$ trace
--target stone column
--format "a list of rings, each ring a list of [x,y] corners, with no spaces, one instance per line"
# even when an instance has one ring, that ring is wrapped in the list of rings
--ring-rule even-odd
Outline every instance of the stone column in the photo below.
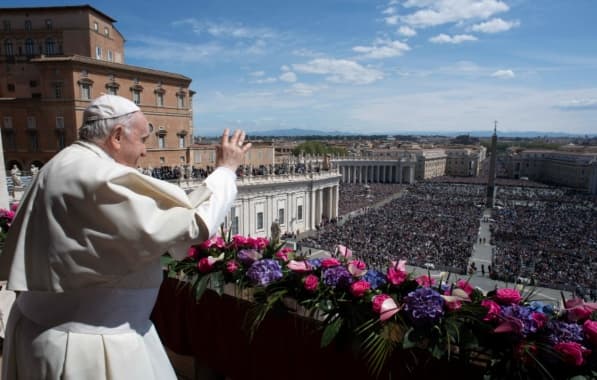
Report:
[[[318,190],[318,209],[317,220],[319,224],[322,220],[323,208],[323,189],[319,189],[321,190]]]
[[[0,181],[0,208],[9,209],[9,198],[7,185],[6,180],[6,167],[4,157],[2,137],[0,132],[0,166],[1,170]]]
[[[315,217],[316,215],[316,208],[315,210],[316,204],[316,190],[312,189],[311,189],[309,198],[310,204],[309,206],[310,214],[309,216],[310,224],[311,225],[307,226],[309,230],[311,230],[315,229],[316,221]]]
[[[333,198],[333,186],[331,186],[326,189],[328,205],[327,204],[328,212],[328,218],[330,218],[330,219],[334,217]]]
[[[334,209],[334,216],[337,218],[339,215],[339,186],[335,186],[334,189],[333,193],[334,197],[333,207]]]

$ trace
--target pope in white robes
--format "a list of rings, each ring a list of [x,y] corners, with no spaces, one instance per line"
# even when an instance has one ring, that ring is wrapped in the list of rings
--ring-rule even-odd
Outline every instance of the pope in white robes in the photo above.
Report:
[[[235,171],[249,149],[244,132],[236,131],[230,138],[226,129],[217,152],[217,168],[198,189],[188,195],[179,187],[138,173],[138,159],[146,154],[145,143],[151,132],[145,116],[133,102],[115,95],[103,95],[92,102],[85,111],[79,141],[60,152],[40,170],[24,197],[10,229],[0,261],[0,280],[8,280],[7,288],[19,292],[7,324],[1,379],[93,379],[154,380],[177,379],[149,317],[162,279],[160,256],[167,251],[177,258],[185,257],[188,247],[214,235],[236,196]]]

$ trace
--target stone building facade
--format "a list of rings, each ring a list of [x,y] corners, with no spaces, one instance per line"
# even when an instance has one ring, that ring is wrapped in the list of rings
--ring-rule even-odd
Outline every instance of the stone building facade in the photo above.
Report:
[[[531,180],[551,184],[570,187],[589,192],[593,194],[597,194],[597,153],[572,152],[548,150],[523,150],[519,152],[513,152],[506,157],[509,174],[510,178],[518,178],[525,177]]]
[[[486,156],[487,150],[484,146],[479,146],[474,148],[466,147],[450,147],[445,149],[446,155],[446,175],[455,176],[472,176],[474,177],[479,175],[482,167],[481,163],[485,160]]]
[[[6,166],[11,168],[14,163],[22,169],[32,165],[41,166],[57,152],[76,140],[84,110],[92,99],[104,93],[116,94],[129,98],[139,105],[153,128],[152,137],[147,141],[148,155],[139,162],[143,166],[172,166],[190,162],[193,131],[191,79],[183,75],[124,64],[124,38],[114,25],[115,19],[90,6],[69,6],[25,8],[0,8],[0,15],[3,31],[0,43],[0,114]]]

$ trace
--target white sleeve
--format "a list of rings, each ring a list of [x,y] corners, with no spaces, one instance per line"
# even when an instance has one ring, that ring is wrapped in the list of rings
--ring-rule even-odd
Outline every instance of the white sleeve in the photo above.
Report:
[[[210,237],[216,234],[219,225],[223,222],[226,215],[229,211],[235,199],[237,193],[236,180],[236,174],[230,169],[223,167],[219,167],[207,177],[204,182],[211,193],[210,197],[198,205],[197,212],[200,216],[209,232]],[[191,192],[190,197],[194,195]]]

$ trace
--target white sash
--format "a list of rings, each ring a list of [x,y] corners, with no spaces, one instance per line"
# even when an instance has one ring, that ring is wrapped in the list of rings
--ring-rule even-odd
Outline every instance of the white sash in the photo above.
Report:
[[[16,304],[26,318],[42,326],[63,331],[91,334],[118,334],[135,332],[143,334],[150,328],[151,324],[149,318],[158,293],[159,288],[135,289],[105,288],[91,288],[85,289],[72,290],[60,293],[39,291],[31,291],[23,292],[17,297]]]

